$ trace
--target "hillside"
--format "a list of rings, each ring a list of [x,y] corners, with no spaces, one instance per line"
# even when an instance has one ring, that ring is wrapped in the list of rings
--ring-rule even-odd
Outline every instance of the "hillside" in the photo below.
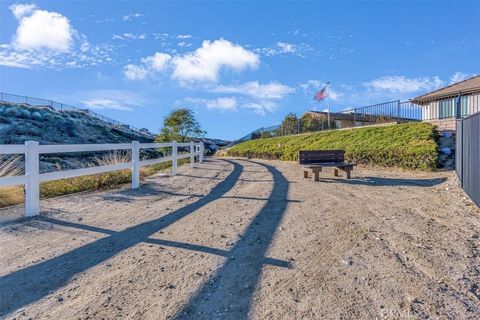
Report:
[[[64,144],[115,143],[130,142],[134,140],[142,142],[152,142],[153,138],[136,132],[126,127],[118,126],[113,126],[82,111],[59,111],[47,106],[31,106],[23,104],[16,104],[1,102],[0,107],[0,144],[22,144],[26,141],[31,140],[39,141],[40,144]],[[75,168],[82,167],[97,160],[103,153],[97,153],[42,155],[41,160],[41,171],[51,171],[59,167],[64,168]]]
[[[346,160],[361,164],[368,164],[386,166],[394,166],[411,169],[432,170],[436,168],[438,156],[437,145],[438,133],[433,125],[426,123],[409,123],[378,127],[372,127],[347,130],[341,130],[272,138],[251,140],[238,144],[227,150],[227,154],[231,156],[247,156],[255,158],[287,160],[296,161],[300,150],[331,149],[344,149]]]
[[[143,142],[151,142],[153,139],[145,135],[140,134],[121,126],[115,127],[96,118],[92,117],[85,112],[79,111],[57,111],[50,107],[32,106],[22,104],[0,103],[0,144],[22,144],[27,140],[34,140],[38,141],[42,144],[56,144],[101,143],[112,143],[129,142],[136,140]]]

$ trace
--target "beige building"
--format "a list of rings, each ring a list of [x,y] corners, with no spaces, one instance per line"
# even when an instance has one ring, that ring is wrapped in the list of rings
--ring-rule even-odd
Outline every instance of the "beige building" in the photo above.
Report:
[[[480,76],[474,76],[474,77],[458,82],[448,86],[417,97],[410,101],[422,107],[422,120],[436,124],[440,130],[455,130],[455,118],[457,117],[470,115],[480,111]]]
[[[357,127],[382,123],[397,121],[397,119],[393,117],[389,116],[379,116],[367,114],[360,113],[346,112],[330,112],[330,120],[334,127],[340,129],[342,128]],[[325,122],[328,120],[328,113],[323,111],[306,111],[303,117],[306,115],[310,115],[315,118],[321,120]]]

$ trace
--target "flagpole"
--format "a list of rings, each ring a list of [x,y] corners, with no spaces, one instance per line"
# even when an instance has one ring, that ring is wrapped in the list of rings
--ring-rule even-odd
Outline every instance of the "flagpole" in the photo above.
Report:
[[[330,120],[330,90],[328,86],[329,86],[330,82],[327,82],[326,87],[327,85],[328,91],[328,111],[327,115],[328,121],[328,127],[329,131],[331,129]]]

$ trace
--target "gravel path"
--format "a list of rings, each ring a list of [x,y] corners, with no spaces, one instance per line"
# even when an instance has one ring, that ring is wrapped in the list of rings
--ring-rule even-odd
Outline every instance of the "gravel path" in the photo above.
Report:
[[[480,319],[480,210],[476,209],[457,186],[452,172],[416,173],[386,169],[359,168],[353,172],[353,179],[336,178],[328,171],[322,174],[320,183],[304,179],[295,163],[239,159],[211,159],[196,168],[180,167],[178,176],[160,175],[149,179],[137,190],[122,189],[113,191],[81,194],[42,201],[43,214],[37,218],[0,226],[0,317],[22,319],[310,319]],[[18,214],[19,207],[0,211],[0,215]]]

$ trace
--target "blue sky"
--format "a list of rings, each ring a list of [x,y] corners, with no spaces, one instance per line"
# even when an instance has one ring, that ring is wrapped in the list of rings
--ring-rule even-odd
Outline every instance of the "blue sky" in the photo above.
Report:
[[[259,127],[277,124],[289,112],[300,114],[309,109],[324,110],[328,102],[315,103],[312,99],[314,93],[327,81],[331,82],[330,98],[333,111],[398,99],[406,99],[478,73],[480,69],[480,2],[425,2],[207,2],[47,1],[17,2],[1,1],[0,6],[0,91],[51,99],[88,108],[126,123],[158,132],[165,115],[174,107],[186,106],[192,109],[209,137],[235,139]]]

